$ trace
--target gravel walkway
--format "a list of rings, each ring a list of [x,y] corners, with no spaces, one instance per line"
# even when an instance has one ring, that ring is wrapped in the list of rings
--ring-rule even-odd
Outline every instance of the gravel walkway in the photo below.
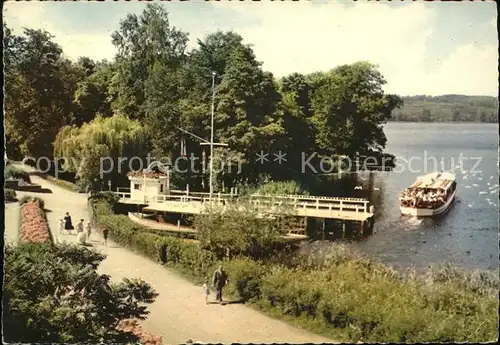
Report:
[[[4,240],[5,244],[9,243],[13,244],[17,244],[18,240],[19,233],[20,217],[20,207],[18,202],[10,202],[5,204],[5,223]],[[17,193],[17,197],[19,198],[19,193]]]

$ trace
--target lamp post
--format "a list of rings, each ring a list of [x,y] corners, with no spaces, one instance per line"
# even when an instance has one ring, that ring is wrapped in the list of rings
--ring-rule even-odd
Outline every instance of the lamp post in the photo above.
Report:
[[[214,114],[215,92],[215,79],[216,73],[212,71],[212,93],[211,116],[211,129],[210,152],[210,160],[209,183],[209,197],[210,203],[212,203],[213,187],[213,154],[214,132]]]

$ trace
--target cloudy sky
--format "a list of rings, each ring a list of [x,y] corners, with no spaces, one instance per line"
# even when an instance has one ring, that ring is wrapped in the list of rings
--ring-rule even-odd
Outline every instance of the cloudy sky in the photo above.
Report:
[[[498,96],[498,55],[496,6],[494,2],[432,3],[410,2],[316,1],[284,2],[206,2],[199,0],[185,2],[162,2],[169,12],[172,24],[189,33],[191,47],[195,47],[197,39],[217,30],[234,30],[253,46],[258,59],[263,62],[263,68],[278,77],[294,72],[305,73],[330,69],[338,65],[363,60],[377,64],[388,82],[385,88],[387,92],[403,95],[425,94],[429,95],[450,94],[487,95]],[[20,2],[8,1],[4,7],[4,21],[17,33],[21,33],[23,27],[47,30],[55,36],[54,40],[60,44],[68,57],[88,56],[95,59],[112,59],[116,51],[111,42],[111,33],[119,27],[119,22],[129,13],[139,14],[145,6],[146,2]]]

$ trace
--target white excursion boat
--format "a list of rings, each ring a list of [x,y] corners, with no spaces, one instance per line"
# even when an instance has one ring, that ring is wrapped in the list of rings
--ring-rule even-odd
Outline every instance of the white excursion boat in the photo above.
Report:
[[[448,210],[455,197],[457,186],[455,175],[449,172],[437,172],[418,177],[416,181],[409,187],[401,193],[400,200],[400,210],[403,215],[409,215],[419,217],[429,217],[441,214]]]

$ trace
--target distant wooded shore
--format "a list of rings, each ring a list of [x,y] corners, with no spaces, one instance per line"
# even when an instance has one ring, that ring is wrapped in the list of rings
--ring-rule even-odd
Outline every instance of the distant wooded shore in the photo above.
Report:
[[[402,97],[404,104],[401,108],[394,109],[390,121],[395,122],[465,122],[494,123],[498,123],[498,102],[497,98],[490,96],[445,95],[440,96],[408,96]]]

